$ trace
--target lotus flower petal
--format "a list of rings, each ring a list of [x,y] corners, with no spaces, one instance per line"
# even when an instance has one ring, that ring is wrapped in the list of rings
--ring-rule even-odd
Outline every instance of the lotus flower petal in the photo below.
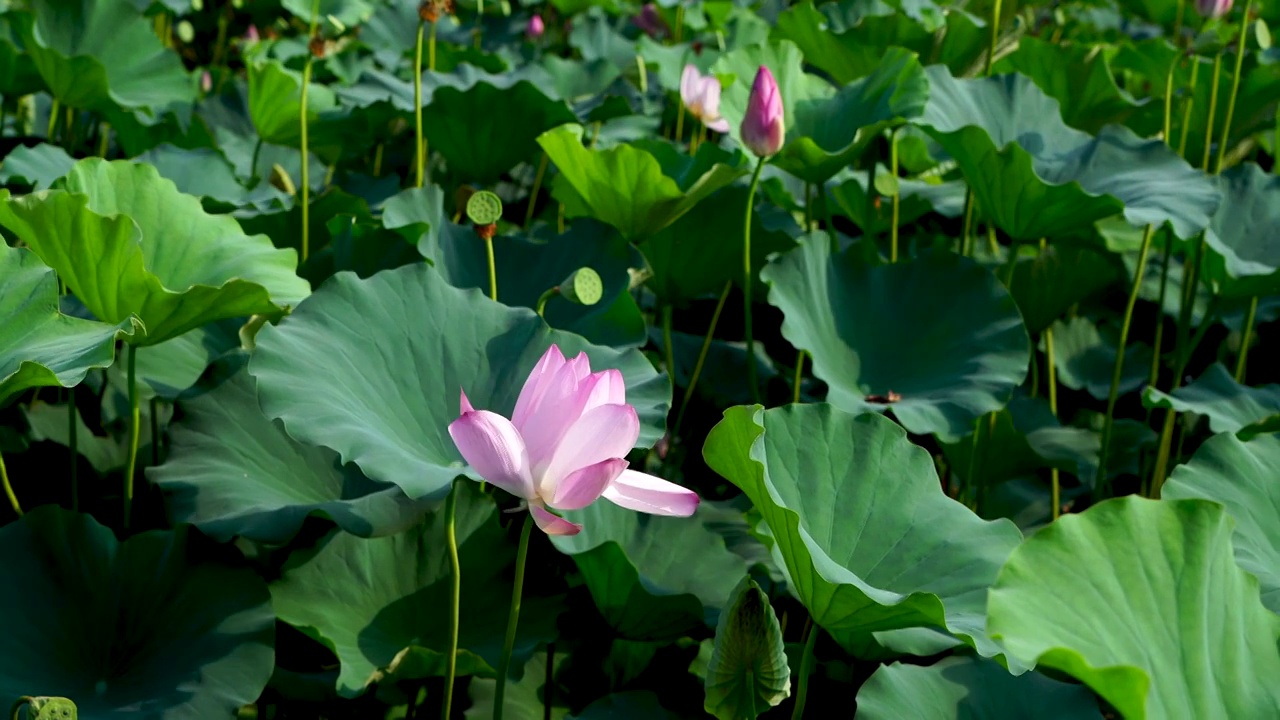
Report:
[[[511,422],[500,415],[487,411],[463,411],[462,416],[449,425],[449,432],[460,452],[469,465],[484,479],[518,497],[529,499],[537,497],[530,469],[529,459],[524,440]],[[464,405],[469,405],[464,394]]]
[[[559,517],[543,508],[536,505],[530,505],[529,510],[537,526],[548,535],[576,535],[581,531],[582,526]]]
[[[605,460],[623,457],[634,447],[639,434],[639,421],[636,411],[632,406],[623,404],[612,404],[597,407],[583,414],[572,426],[561,441],[540,480],[539,490],[543,496],[555,496],[558,483],[575,471]]]
[[[624,508],[652,514],[687,517],[695,513],[700,501],[696,493],[681,486],[647,474],[630,470],[624,470],[603,493],[604,498]]]

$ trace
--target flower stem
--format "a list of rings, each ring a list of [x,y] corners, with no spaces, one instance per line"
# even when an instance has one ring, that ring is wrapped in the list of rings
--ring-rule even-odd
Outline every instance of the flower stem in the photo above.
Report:
[[[415,141],[414,151],[415,159],[415,187],[424,187],[425,167],[425,156],[423,144],[422,87],[422,66],[425,29],[425,21],[419,19],[415,47],[414,84]]]
[[[1212,147],[1213,132],[1217,105],[1217,98],[1220,82],[1223,52],[1219,51],[1215,58],[1211,77],[1210,102],[1206,123],[1206,129],[1201,166],[1205,172],[1209,172]]]
[[[503,715],[505,687],[517,630],[528,548],[533,521],[531,513],[526,513],[517,551],[516,564],[508,620],[495,688],[493,716],[494,720],[501,720]]]
[[[1242,331],[1241,345],[1234,372],[1234,379],[1239,383],[1243,383],[1252,331],[1259,305],[1259,296],[1255,295],[1251,300]]]
[[[1164,308],[1167,292],[1169,271],[1170,267],[1173,243],[1172,238],[1166,238],[1162,256],[1161,275],[1157,307],[1158,307],[1158,317],[1153,345],[1153,357],[1151,371],[1149,378],[1149,384],[1155,386],[1158,382],[1164,331]]]
[[[896,263],[898,258],[899,242],[900,194],[898,183],[898,135],[896,131],[891,133],[890,144],[890,172],[894,182],[892,198],[892,220],[890,254],[890,263]]]
[[[24,513],[22,509],[11,485],[2,454],[0,454],[0,482],[12,508],[20,518]]]
[[[1114,423],[1114,413],[1123,371],[1125,351],[1133,314],[1140,291],[1154,231],[1154,225],[1147,225],[1144,231],[1134,276],[1124,314],[1117,346],[1102,433],[1095,487],[1102,488],[1107,482],[1107,462],[1110,440]]]
[[[498,299],[498,290],[496,274],[496,269],[493,238],[488,238],[485,240],[486,246],[489,278],[490,292],[490,298],[496,302]]]
[[[801,665],[796,687],[796,697],[791,720],[800,720],[803,716],[807,699],[808,681],[814,662],[814,651],[817,639],[821,632],[821,628],[813,622],[811,615],[806,625],[806,638],[802,654]]]
[[[1215,175],[1220,173],[1228,146],[1228,141],[1241,79],[1243,60],[1247,46],[1249,21],[1253,0],[1247,0],[1244,10],[1237,42],[1235,66],[1224,123],[1220,137],[1214,171]]]
[[[802,349],[798,352],[794,377],[793,384],[793,404],[800,404],[801,400],[801,385],[803,369],[807,352]]]
[[[445,529],[450,563],[451,585],[450,610],[450,643],[443,697],[442,718],[450,718],[457,664],[457,657],[459,641],[460,621],[461,568],[459,559],[456,529],[456,511],[458,490],[456,486],[451,488],[445,503]]]
[[[79,511],[78,484],[78,436],[77,407],[75,401],[74,388],[67,388],[68,410],[68,424],[70,459],[70,481],[72,500],[72,511]]]
[[[750,395],[753,403],[759,403],[759,391],[755,361],[752,320],[752,293],[753,279],[750,237],[753,214],[753,203],[760,176],[766,159],[761,157],[758,161],[751,180],[746,206],[743,241],[743,265],[744,329],[747,357],[747,371]]]
[[[559,286],[554,286],[544,292],[539,298],[536,305],[536,313],[545,319],[545,308],[550,299],[560,292]]]
[[[673,305],[667,304],[662,307],[662,329],[665,357],[666,369],[673,392],[675,387],[675,374],[674,351],[672,337]]]
[[[526,230],[530,227],[533,219],[538,195],[547,169],[549,164],[549,156],[544,152],[541,159],[529,197],[524,226]]]
[[[677,437],[689,403],[692,397],[706,360],[720,317],[728,298],[733,281],[726,282],[713,313],[710,323],[687,387],[681,401],[681,405],[671,432],[672,439]],[[752,361],[755,359],[749,356],[748,361]]]
[[[984,74],[989,77],[992,73],[999,35],[999,25],[1001,13],[1001,0],[994,0],[991,16],[991,28],[989,50]]]
[[[133,496],[133,480],[136,468],[141,428],[139,399],[136,378],[136,346],[130,343],[127,347],[127,373],[128,395],[131,415],[130,428],[130,443],[124,483],[123,526],[126,530],[130,527],[131,508]]]
[[[308,89],[312,73],[313,57],[309,55],[304,66],[300,102],[300,135],[301,159],[300,200],[302,221],[301,226],[301,245],[300,258],[303,263],[307,260],[309,252],[309,192],[310,188],[309,169],[308,134],[308,119],[307,115],[308,99]]]

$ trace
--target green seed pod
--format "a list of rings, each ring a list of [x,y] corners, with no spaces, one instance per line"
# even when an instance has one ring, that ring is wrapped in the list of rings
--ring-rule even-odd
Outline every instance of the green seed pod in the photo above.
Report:
[[[26,699],[27,706],[26,711],[26,717],[32,720],[76,720],[78,714],[76,704],[67,698],[59,697],[32,697]]]
[[[483,190],[474,193],[468,198],[466,206],[466,215],[476,226],[496,224],[501,217],[503,208],[501,199],[493,192]]]
[[[598,273],[589,267],[582,267],[572,273],[559,285],[560,295],[571,302],[586,306],[594,305],[602,299],[603,293],[603,282]]]

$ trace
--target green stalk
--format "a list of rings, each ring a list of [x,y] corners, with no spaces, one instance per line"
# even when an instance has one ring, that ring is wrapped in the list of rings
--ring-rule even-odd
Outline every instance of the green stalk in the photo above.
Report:
[[[1105,485],[1107,477],[1107,460],[1110,440],[1114,423],[1114,413],[1123,371],[1125,350],[1132,321],[1132,317],[1141,288],[1154,231],[1154,225],[1147,225],[1144,231],[1134,277],[1123,318],[1112,375],[1103,427],[1095,487],[1101,488]]]
[[[493,720],[501,720],[504,708],[505,687],[517,630],[528,548],[533,521],[531,513],[526,513],[517,551],[515,574],[508,620],[495,688]]]
[[[495,257],[493,240],[491,237],[485,239],[487,256],[490,290],[490,298],[496,302],[498,299],[498,287],[497,283]]]
[[[152,445],[152,465],[157,467],[160,463],[160,434],[158,414],[159,406],[159,397],[152,397],[150,401],[150,425]]]
[[[450,718],[457,665],[457,655],[459,642],[460,620],[461,569],[459,560],[456,530],[456,510],[458,490],[451,486],[445,505],[446,540],[449,552],[451,583],[450,610],[450,649],[447,661],[447,671],[444,688],[441,718]]]
[[[550,299],[560,292],[559,286],[554,286],[544,292],[539,298],[536,304],[536,312],[539,317],[543,317],[545,320],[545,308]]]
[[[70,481],[72,497],[72,511],[79,511],[78,488],[78,438],[77,407],[75,401],[74,388],[67,388],[68,412],[69,447],[71,459],[70,476]]]
[[[892,222],[890,256],[890,263],[896,263],[898,258],[899,240],[900,194],[900,189],[898,183],[898,135],[895,130],[891,133],[890,144],[890,171],[894,181],[892,200]]]
[[[524,227],[527,230],[531,225],[534,215],[537,197],[547,169],[549,164],[549,156],[544,151],[535,178],[529,198]]]
[[[728,298],[733,281],[727,281],[718,300],[689,382],[681,401],[681,405],[672,428],[671,435],[673,439],[677,437],[687,408],[705,363],[720,317]],[[747,360],[752,361],[751,356]]]
[[[1183,111],[1178,151],[1179,156],[1186,157],[1186,146],[1188,137],[1191,111],[1194,106],[1195,89],[1197,84],[1198,73],[1200,66],[1199,58],[1193,56],[1191,75],[1188,87],[1188,97],[1183,107]]]
[[[1237,42],[1237,50],[1231,89],[1218,148],[1218,152],[1214,172],[1215,176],[1221,172],[1223,161],[1227,151],[1229,136],[1241,79],[1243,60],[1247,47],[1247,32],[1253,0],[1247,0],[1244,10]]]
[[[966,194],[964,216],[960,252],[961,255],[967,257],[971,255],[972,249],[971,245],[972,229],[975,202],[971,188],[966,188]]]
[[[12,508],[20,518],[24,513],[22,509],[11,485],[2,454],[0,454],[0,482]]]
[[[1252,328],[1255,321],[1259,303],[1259,297],[1255,295],[1251,299],[1250,305],[1246,317],[1242,333],[1241,344],[1234,373],[1235,380],[1239,383],[1243,383],[1249,347],[1251,340]]]
[[[812,672],[815,659],[814,652],[817,639],[821,633],[821,629],[810,617],[806,626],[806,637],[802,655],[800,670],[796,688],[796,697],[791,720],[801,720],[805,709],[808,687],[808,679]]]
[[[800,404],[801,400],[801,385],[802,375],[807,351],[801,350],[798,353],[793,383],[793,404]]]
[[[415,47],[414,82],[415,134],[415,187],[423,187],[425,174],[425,156],[423,144],[422,93],[422,61],[425,31],[425,22],[420,19],[418,25]]]
[[[672,340],[673,307],[669,304],[665,304],[662,309],[662,330],[664,346],[666,367],[673,393],[675,386],[675,375],[674,352]]]
[[[992,73],[999,35],[999,27],[1001,11],[1001,0],[994,0],[991,17],[991,28],[989,50],[986,63],[985,76],[989,77]]]
[[[1058,414],[1057,391],[1054,340],[1054,335],[1051,327],[1044,329],[1045,350],[1046,354],[1048,393],[1051,412],[1056,419]],[[1054,521],[1059,518],[1061,510],[1061,490],[1059,469],[1055,467],[1051,469],[1051,488],[1052,504],[1051,516]]]
[[[131,508],[133,496],[133,480],[136,469],[141,427],[140,416],[140,409],[136,376],[136,346],[128,343],[127,358],[127,375],[128,393],[131,416],[130,433],[130,443],[124,485],[123,527],[127,530],[130,525]]]
[[[1207,173],[1210,167],[1213,134],[1217,105],[1217,96],[1219,88],[1223,53],[1220,51],[1215,58],[1212,73],[1209,110],[1206,122],[1206,133],[1203,145],[1201,167]]]
[[[1165,243],[1162,258],[1160,286],[1157,305],[1160,315],[1157,321],[1155,337],[1153,343],[1153,357],[1151,371],[1149,378],[1149,384],[1155,386],[1158,382],[1164,330],[1163,316],[1168,284],[1168,279],[1173,245],[1172,238],[1168,238]]]
[[[747,368],[750,396],[755,404],[760,402],[756,369],[754,361],[754,350],[752,316],[752,287],[753,283],[750,239],[753,214],[753,203],[759,180],[766,159],[762,157],[758,161],[751,180],[746,206],[743,248],[744,252],[743,269],[743,280],[745,338],[747,354]]]

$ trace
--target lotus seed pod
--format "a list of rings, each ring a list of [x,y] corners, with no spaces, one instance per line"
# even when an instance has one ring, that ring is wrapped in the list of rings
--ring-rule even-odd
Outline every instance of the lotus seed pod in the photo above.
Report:
[[[501,199],[494,193],[489,191],[478,191],[471,195],[466,201],[466,213],[469,219],[477,226],[495,224],[501,218],[503,207]]]
[[[574,303],[589,306],[597,303],[603,298],[603,282],[598,273],[590,267],[582,267],[575,271],[559,285],[561,296]]]
[[[33,720],[76,720],[78,713],[75,703],[64,697],[36,697],[28,700],[27,717]]]

